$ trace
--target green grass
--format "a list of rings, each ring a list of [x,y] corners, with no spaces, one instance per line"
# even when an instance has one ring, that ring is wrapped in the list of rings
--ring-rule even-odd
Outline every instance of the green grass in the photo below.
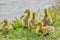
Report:
[[[50,15],[53,21],[52,25],[55,26],[60,26],[59,16],[60,16],[58,12],[59,11],[56,11],[53,7],[52,9],[48,9],[48,11],[49,17]]]
[[[6,39],[7,40],[56,40],[58,36],[59,38],[60,35],[60,29],[56,29],[54,33],[52,33],[47,36],[46,37],[42,35],[38,36],[35,32],[35,29],[31,30],[27,29],[29,28],[25,29],[24,29],[21,23],[21,20],[18,18],[16,18],[16,21],[12,23],[12,24],[15,29],[12,30],[8,32],[6,37],[3,37],[6,35],[2,32],[0,32],[0,40],[2,39],[2,40]],[[57,27],[56,26],[56,28],[57,28]]]
[[[24,29],[24,27],[22,25],[21,19],[19,18],[14,18],[17,20],[11,23],[14,28],[14,29],[11,30],[7,33],[0,31],[0,40],[57,40],[58,37],[60,37],[60,29],[57,28],[60,28],[59,25],[60,27],[60,21],[57,20],[57,19],[59,15],[55,13],[58,13],[54,11],[53,13],[50,9],[49,11],[49,14],[52,18],[53,19],[53,23],[51,24],[57,29],[52,33],[51,33],[47,36],[39,35],[39,36],[35,33],[35,29],[29,30],[28,28]],[[56,14],[53,14],[54,13]],[[52,16],[52,15],[53,15],[54,16]],[[7,36],[6,37],[6,35],[7,35]]]
[[[35,30],[30,31],[29,29],[18,28],[15,30],[11,30],[8,34],[8,36],[4,39],[9,40],[19,40],[17,39],[22,40],[52,40],[53,39],[54,40],[58,37],[60,36],[60,29],[56,29],[54,33],[49,34],[47,37],[43,36],[44,35],[38,36],[35,32]],[[1,33],[0,35],[4,36],[5,35]],[[0,40],[5,38],[3,37],[4,38],[0,38]]]

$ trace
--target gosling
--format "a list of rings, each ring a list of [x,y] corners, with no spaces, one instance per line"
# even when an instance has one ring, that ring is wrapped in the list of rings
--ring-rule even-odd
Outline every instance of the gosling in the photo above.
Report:
[[[44,32],[42,30],[43,24],[43,22],[40,21],[37,25],[36,32],[36,34],[40,35]]]
[[[41,19],[42,23],[43,21],[44,26],[51,25],[52,23],[52,18],[48,15],[47,10],[48,9],[44,9],[44,13],[45,12],[42,18]]]
[[[26,29],[28,26],[28,21],[30,17],[30,10],[28,9],[26,9],[24,13],[26,14],[22,17],[22,27],[23,25]]]
[[[39,20],[36,15],[36,12],[33,12],[28,22],[28,25],[29,29],[34,28],[36,28],[37,24],[39,21]]]
[[[55,28],[52,26],[46,26],[44,27],[42,22],[39,22],[37,25],[36,33],[39,35],[44,34],[42,35],[46,35],[45,36],[55,31]]]
[[[11,30],[12,29],[13,29],[12,25],[9,23],[7,19],[5,19],[0,26],[0,30],[4,31],[2,32],[7,32]]]

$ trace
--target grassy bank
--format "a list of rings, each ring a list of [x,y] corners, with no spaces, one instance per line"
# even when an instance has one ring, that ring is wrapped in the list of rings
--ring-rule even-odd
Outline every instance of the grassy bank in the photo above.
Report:
[[[40,36],[35,33],[35,29],[29,30],[28,28],[24,29],[24,27],[22,25],[21,19],[19,18],[14,18],[17,20],[11,23],[14,28],[14,29],[11,30],[7,33],[0,31],[0,40],[57,40],[58,37],[60,37],[60,29],[59,25],[60,27],[60,22],[58,18],[60,16],[58,14],[54,14],[51,12],[53,11],[49,10],[49,14],[52,18],[53,21],[52,26],[56,27],[55,28],[55,31],[47,36],[40,35]],[[53,12],[56,13],[54,10]],[[52,15],[54,16],[51,16]]]

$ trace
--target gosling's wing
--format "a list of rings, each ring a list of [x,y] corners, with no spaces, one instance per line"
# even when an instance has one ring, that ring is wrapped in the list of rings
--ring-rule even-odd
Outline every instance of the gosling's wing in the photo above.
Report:
[[[11,24],[10,24],[7,25],[9,30],[14,28],[13,27]]]
[[[46,28],[50,33],[55,31],[55,28],[52,26],[46,26]]]
[[[6,23],[2,23],[0,26],[0,30],[4,28],[3,27],[5,24]]]
[[[51,24],[52,23],[52,19],[49,15],[48,19],[48,23]]]
[[[28,20],[28,25],[30,25],[32,18],[31,16]]]
[[[50,31],[53,32],[55,31],[55,28],[52,26],[50,26]]]

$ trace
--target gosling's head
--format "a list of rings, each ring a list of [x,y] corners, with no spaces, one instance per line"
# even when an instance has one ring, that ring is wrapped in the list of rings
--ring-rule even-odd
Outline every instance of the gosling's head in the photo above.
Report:
[[[38,25],[42,27],[43,25],[43,23],[42,22],[38,22],[37,26]]]
[[[8,20],[6,19],[5,18],[3,22],[6,24],[8,24]]]
[[[48,15],[47,10],[45,7],[44,12],[45,17],[49,16]]]
[[[36,16],[36,12],[33,12],[32,17],[35,18]]]
[[[30,16],[30,10],[28,9],[26,9],[24,13],[29,16]]]

